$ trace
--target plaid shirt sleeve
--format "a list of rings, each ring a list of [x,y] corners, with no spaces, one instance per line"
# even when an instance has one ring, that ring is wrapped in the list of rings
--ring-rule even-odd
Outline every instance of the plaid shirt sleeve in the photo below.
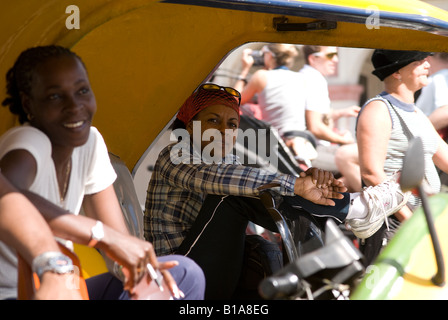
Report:
[[[171,160],[166,161],[160,169],[160,172],[166,182],[171,185],[184,188],[193,192],[199,192],[209,194],[236,195],[237,196],[258,196],[261,188],[275,188],[280,194],[294,196],[294,185],[296,177],[284,174],[273,173],[257,168],[250,167],[239,164],[235,161],[231,164],[227,163],[221,164],[207,164],[199,161],[191,156],[183,158],[178,164],[173,164]]]
[[[207,194],[250,196],[258,196],[262,187],[274,188],[283,195],[294,195],[294,185],[296,178],[292,176],[281,174],[274,174],[260,169],[243,166],[234,159],[234,163],[225,162],[225,164],[207,164],[195,158],[194,154],[187,152],[184,156],[173,159],[172,146],[168,146],[160,154],[153,171],[148,187],[144,220],[145,238],[152,243],[157,254],[162,255],[175,253],[193,224]]]

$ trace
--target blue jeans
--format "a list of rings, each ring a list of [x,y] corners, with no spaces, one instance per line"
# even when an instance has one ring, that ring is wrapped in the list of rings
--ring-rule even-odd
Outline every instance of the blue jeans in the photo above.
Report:
[[[176,255],[171,255],[169,256],[157,257],[160,262],[176,260],[179,262],[179,265],[169,270],[179,288],[185,295],[184,300],[204,300],[205,282],[204,274],[198,265],[193,261],[187,257]],[[130,298],[128,292],[124,291],[122,282],[110,273],[105,273],[87,279],[86,282],[90,300],[129,300]]]

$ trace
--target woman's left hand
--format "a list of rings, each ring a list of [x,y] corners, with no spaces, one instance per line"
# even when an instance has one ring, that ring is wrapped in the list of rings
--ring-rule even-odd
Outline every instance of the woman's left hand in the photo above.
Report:
[[[160,290],[163,291],[166,287],[170,292],[170,296],[171,296],[177,299],[180,299],[185,297],[184,293],[179,289],[174,279],[168,269],[178,265],[178,262],[173,260],[174,261],[158,262],[158,269],[156,272],[160,276],[159,280],[162,279],[165,284]],[[164,294],[160,297],[159,293],[155,292],[153,286],[151,286],[151,282],[155,280],[151,277],[150,273],[145,270],[145,276],[132,288],[128,291],[132,299],[137,300],[144,300],[148,299],[148,296],[156,295],[159,297],[156,299],[163,297],[168,299],[169,296]]]
[[[344,186],[342,182],[334,178],[334,176],[331,172],[321,169],[313,167],[311,167],[305,171],[300,173],[300,177],[302,177],[311,176],[313,182],[318,188],[335,186],[334,185],[336,180],[337,181],[338,181],[337,186],[339,187]]]
[[[294,193],[308,200],[317,204],[333,206],[336,204],[332,199],[342,199],[344,196],[340,193],[348,190],[341,181],[334,179],[329,186],[326,182],[319,189],[313,181],[313,178],[309,175],[301,178],[297,178],[294,187]]]
[[[184,298],[185,296],[183,292],[179,289],[174,279],[171,274],[167,269],[169,269],[173,267],[179,263],[177,261],[172,261],[170,262],[159,263],[160,269],[160,271],[163,276],[163,278],[173,297],[177,299]],[[175,264],[173,265],[169,265],[173,263],[174,262]]]

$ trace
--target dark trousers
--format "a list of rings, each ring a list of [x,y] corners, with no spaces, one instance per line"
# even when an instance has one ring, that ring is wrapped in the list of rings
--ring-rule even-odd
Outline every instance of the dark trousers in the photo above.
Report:
[[[237,285],[242,267],[244,252],[245,231],[249,220],[271,231],[277,232],[277,228],[273,220],[259,199],[250,197],[228,196],[208,195],[205,200],[196,220],[179,249],[177,253],[187,256],[197,262],[204,272],[206,280],[205,299],[231,299]],[[290,197],[283,197],[284,202],[289,208],[287,214],[290,218],[294,218],[294,206],[299,206],[313,215],[325,217],[332,217],[342,222],[347,214],[349,206],[349,195],[345,194],[344,199],[335,201],[337,205],[333,207],[317,205],[298,196]]]
[[[388,231],[386,224],[384,223],[378,231],[370,237],[366,239],[361,240],[359,248],[361,252],[365,257],[364,261],[364,265],[366,268],[370,265],[374,263],[376,259],[384,248],[396,233],[398,229],[401,224],[395,216],[391,215],[393,216],[388,217],[389,229]]]

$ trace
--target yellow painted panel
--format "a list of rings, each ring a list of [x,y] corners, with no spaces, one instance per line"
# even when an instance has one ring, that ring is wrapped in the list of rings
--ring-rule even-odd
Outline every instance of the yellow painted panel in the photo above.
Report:
[[[77,244],[74,244],[74,250],[80,260],[81,264],[82,271],[84,279],[87,279],[93,276],[107,272],[108,272],[105,261],[101,255],[96,249],[81,245]]]
[[[394,299],[417,299],[440,300],[448,300],[448,283],[443,287],[436,286],[431,281],[432,276],[436,274],[437,268],[434,253],[430,236],[426,235],[418,245],[412,252],[412,255],[404,275],[401,289]],[[446,231],[448,228],[448,215],[446,212],[436,219],[436,228],[445,261],[445,266],[447,266],[448,250],[448,234]]]

